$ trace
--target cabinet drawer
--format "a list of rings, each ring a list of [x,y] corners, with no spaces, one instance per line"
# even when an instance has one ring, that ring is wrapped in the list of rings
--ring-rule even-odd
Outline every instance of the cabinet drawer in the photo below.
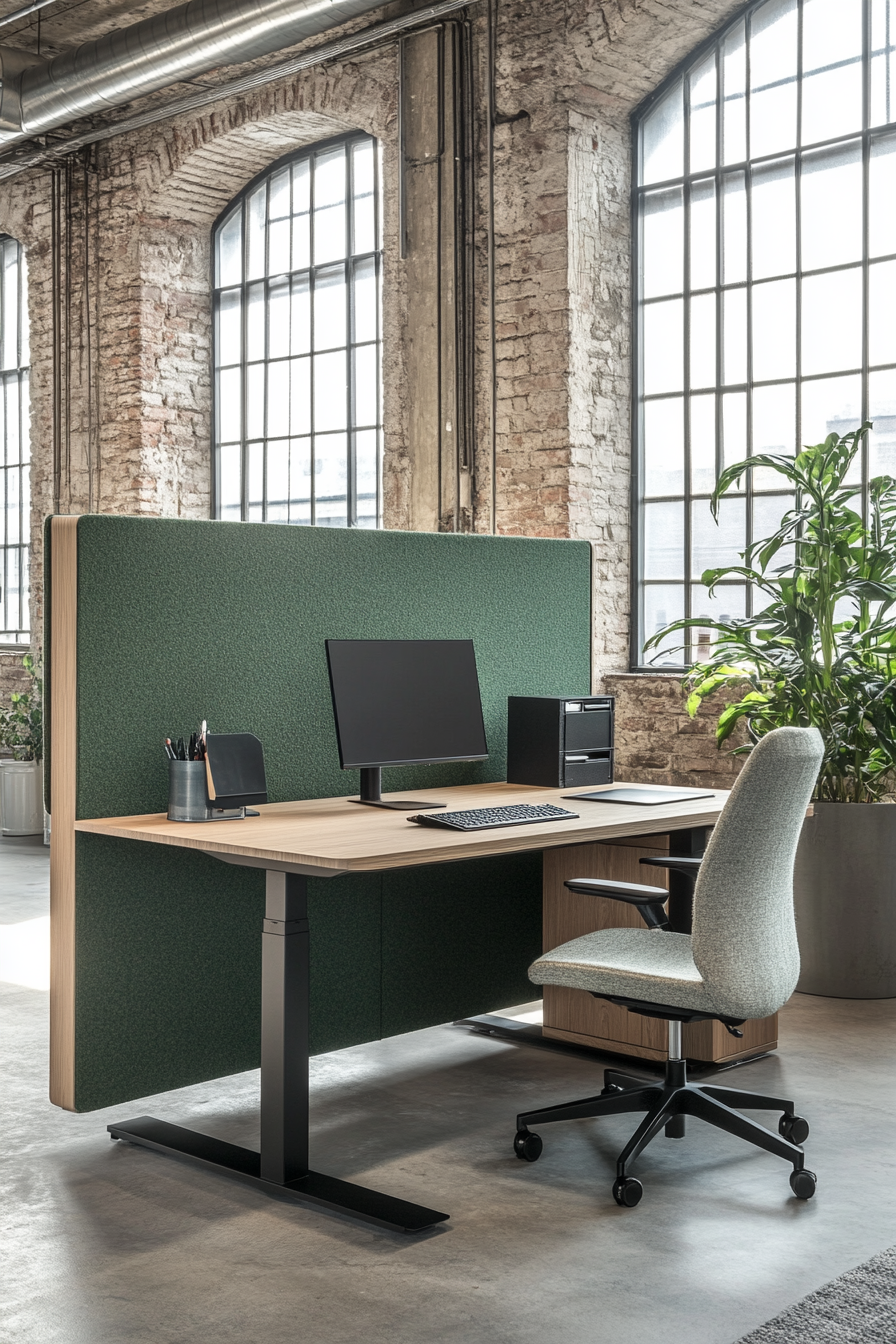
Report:
[[[583,711],[565,715],[565,751],[583,751],[608,750],[611,746],[611,714],[609,710],[602,709],[591,711]]]
[[[585,761],[577,762],[566,761],[564,771],[564,787],[576,787],[612,783],[612,759],[608,753],[601,756],[596,756]]]

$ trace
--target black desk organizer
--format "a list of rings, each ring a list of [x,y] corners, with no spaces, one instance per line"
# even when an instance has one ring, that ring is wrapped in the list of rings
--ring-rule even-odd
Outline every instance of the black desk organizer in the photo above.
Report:
[[[240,819],[259,815],[250,805],[268,801],[262,743],[253,733],[207,734],[207,759],[193,761],[169,760],[169,796],[168,819],[183,822],[203,822]]]
[[[562,697],[529,697],[513,696],[508,698],[508,740],[507,779],[509,783],[562,788],[613,783],[614,728],[614,696]]]

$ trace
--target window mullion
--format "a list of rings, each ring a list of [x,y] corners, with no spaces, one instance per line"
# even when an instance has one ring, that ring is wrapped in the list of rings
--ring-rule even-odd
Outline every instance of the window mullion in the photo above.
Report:
[[[686,617],[691,616],[691,575],[692,567],[690,501],[691,495],[691,417],[690,413],[691,389],[691,316],[692,308],[691,285],[691,188],[682,187],[683,233],[683,254],[682,258],[684,303],[683,352],[683,440],[684,446],[683,479],[684,498],[683,507],[683,539],[684,545],[683,568],[684,596],[683,612]],[[689,172],[691,164],[691,80],[686,77],[683,81],[683,148],[685,173]],[[684,631],[685,657],[689,659],[692,640],[690,628]]]
[[[802,444],[803,361],[802,352],[802,167],[803,162],[802,145],[803,71],[803,0],[797,1],[797,97],[796,120],[796,152],[794,158],[795,226],[795,249],[796,271],[795,294],[795,435],[794,448],[798,454]]]
[[[747,456],[753,456],[753,349],[752,196],[753,175],[751,162],[752,146],[752,80],[751,76],[752,12],[745,22],[745,50],[746,62],[745,85],[745,102],[747,165],[744,177],[746,223],[746,375],[745,444]],[[745,544],[749,547],[753,539],[753,469],[746,472],[744,480],[745,508],[744,533]],[[752,586],[748,584],[744,588],[745,614],[752,614]]]
[[[3,436],[0,473],[4,503],[0,525],[0,609],[3,619],[0,641],[20,647],[27,642],[30,630],[29,609],[30,591],[28,558],[30,553],[30,512],[27,502],[30,497],[30,453],[26,447],[27,429],[30,410],[30,392],[24,358],[27,314],[26,303],[26,267],[24,251],[14,238],[0,235],[0,348],[10,361],[0,374],[0,396],[3,413]],[[15,460],[10,459],[10,431],[18,444]],[[11,399],[9,392],[13,385],[15,392],[15,414],[10,418]],[[14,590],[11,580],[16,575]]]
[[[348,145],[345,157],[345,209],[346,259],[344,265],[346,325],[346,519],[348,526],[357,526],[356,451],[356,437],[354,409],[355,401],[354,375],[355,365],[354,279],[353,259],[356,242],[354,235],[354,181],[352,148]]]
[[[863,72],[862,199],[862,359],[860,423],[864,423],[870,418],[870,378],[869,374],[870,356],[870,267],[869,263],[870,245],[870,174],[871,76],[870,60],[871,44],[871,0],[863,0]],[[869,506],[869,483],[870,469],[868,436],[864,437],[861,450],[862,490],[861,496],[863,517],[867,522]]]
[[[248,517],[248,459],[249,455],[248,440],[249,343],[249,298],[248,263],[249,218],[248,200],[244,199],[241,208],[242,220],[241,243],[241,277],[243,338],[241,350],[240,376],[241,386],[240,463],[241,517],[245,521]]]
[[[309,516],[311,525],[316,525],[317,499],[316,466],[317,439],[316,434],[315,391],[316,384],[315,367],[317,343],[315,322],[316,316],[316,222],[315,218],[316,200],[316,156],[311,154],[309,171],[309,310],[310,332],[309,369],[309,443],[310,461],[309,484]]]

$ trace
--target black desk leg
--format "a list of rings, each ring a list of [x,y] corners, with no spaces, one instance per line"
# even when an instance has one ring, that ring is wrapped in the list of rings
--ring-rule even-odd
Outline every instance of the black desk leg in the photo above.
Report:
[[[310,940],[307,903],[307,877],[271,871],[266,872],[266,906],[262,944],[261,1102],[261,1177],[282,1186],[309,1173],[309,1093],[308,1076],[310,996]]]
[[[449,1215],[313,1171],[309,1167],[309,996],[310,940],[307,910],[307,877],[270,871],[266,875],[266,906],[262,946],[261,1153],[250,1150],[148,1116],[107,1127],[112,1137],[205,1165],[269,1193],[285,1196],[407,1233],[421,1232],[447,1219]]]

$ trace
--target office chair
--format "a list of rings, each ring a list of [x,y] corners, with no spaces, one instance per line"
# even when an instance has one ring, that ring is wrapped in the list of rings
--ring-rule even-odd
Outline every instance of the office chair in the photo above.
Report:
[[[790,1184],[796,1198],[807,1200],[815,1193],[816,1175],[805,1168],[802,1146],[810,1131],[791,1101],[712,1085],[690,1083],[681,1049],[682,1023],[718,1019],[737,1037],[744,1020],[771,1015],[788,1000],[798,982],[799,960],[793,910],[792,875],[797,842],[823,755],[822,739],[817,729],[785,728],[771,732],[755,746],[718,820],[702,859],[652,859],[644,861],[691,874],[694,878],[692,934],[670,932],[664,906],[668,893],[662,888],[597,879],[574,879],[564,884],[574,892],[612,898],[638,906],[647,928],[604,929],[572,940],[540,957],[528,970],[532,982],[577,988],[642,1015],[668,1020],[668,1056],[662,1083],[607,1069],[599,1096],[518,1115],[514,1150],[521,1160],[536,1161],[544,1146],[531,1125],[625,1113],[647,1112],[619,1159],[613,1194],[618,1205],[632,1207],[642,1199],[642,1185],[627,1169],[662,1128],[668,1138],[684,1137],[686,1116],[695,1116],[793,1163]],[[734,1107],[782,1111],[777,1135],[739,1113]]]

